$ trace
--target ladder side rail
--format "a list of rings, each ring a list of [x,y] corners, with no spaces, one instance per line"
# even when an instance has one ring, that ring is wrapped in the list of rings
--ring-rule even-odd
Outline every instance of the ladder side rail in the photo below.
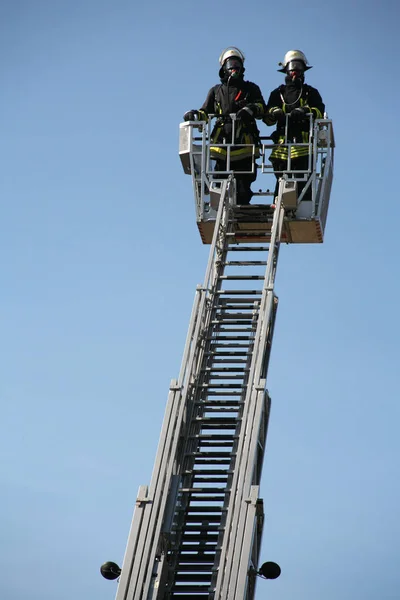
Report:
[[[257,565],[251,565],[254,553],[258,559],[261,541],[261,532],[257,539],[256,533],[257,523],[256,507],[260,499],[258,495],[261,472],[261,465],[257,464],[261,457],[261,463],[264,455],[270,408],[270,398],[267,391],[260,389],[256,399],[258,405],[256,418],[253,430],[249,431],[250,441],[250,446],[247,453],[248,461],[246,468],[242,470],[242,474],[246,476],[243,483],[244,491],[248,493],[242,498],[242,508],[239,515],[238,540],[232,559],[232,574],[229,588],[232,600],[243,600],[248,584],[249,569]],[[265,385],[265,380],[260,380],[260,386]],[[254,543],[258,544],[257,548],[252,547]]]
[[[172,443],[169,455],[163,454],[160,470],[165,473],[163,480],[164,484],[160,486],[159,494],[155,494],[154,503],[157,497],[157,511],[152,511],[149,528],[153,535],[147,537],[144,550],[144,555],[150,555],[147,565],[142,562],[144,568],[140,570],[138,585],[146,577],[142,593],[139,585],[136,586],[137,594],[131,598],[137,600],[147,599],[153,575],[153,567],[155,560],[162,523],[160,516],[164,514],[169,490],[169,483],[176,458],[176,453],[180,436],[184,413],[187,408],[190,387],[195,373],[194,367],[197,363],[197,354],[201,332],[204,327],[204,315],[207,311],[206,302],[206,291],[204,287],[201,294],[196,324],[191,343],[188,344],[186,361],[182,361],[181,372],[178,381],[178,385],[181,389],[181,400],[175,429],[176,433],[172,435]],[[209,280],[213,270],[215,249],[218,245],[218,233],[223,222],[227,200],[225,197],[219,208],[212,246],[210,250],[210,257],[205,282]],[[130,596],[126,599],[131,600]]]
[[[196,360],[193,360],[189,376],[191,383],[195,382],[203,358],[204,346],[202,337],[208,328],[211,317],[210,307],[212,307],[214,295],[218,285],[221,257],[223,250],[223,242],[225,237],[225,233],[229,224],[229,210],[231,179],[228,179],[222,182],[221,198],[211,246],[203,286],[200,288],[203,294],[203,304],[201,312],[202,320],[202,325],[197,343],[197,353]]]
[[[148,491],[147,486],[140,486],[137,497],[126,548],[120,577],[119,578],[116,596],[116,600],[125,600],[129,585],[129,581],[131,577],[133,565],[133,561],[136,553],[138,538],[139,540],[144,513],[147,505]]]
[[[152,511],[149,527],[150,535],[146,537],[144,551],[144,555],[148,557],[147,564],[143,564],[143,567],[139,573],[139,580],[143,582],[143,590],[138,587],[136,595],[132,597],[132,600],[144,600],[150,598],[149,592],[154,574],[154,567],[159,549],[160,537],[163,526],[167,503],[170,491],[170,483],[175,470],[178,470],[179,460],[177,453],[181,437],[182,428],[184,421],[184,415],[187,408],[188,396],[188,388],[185,393],[181,394],[181,400],[177,420],[177,425],[173,434],[170,454],[163,456],[161,467],[161,472],[164,473],[163,480],[154,498],[154,504],[157,504],[157,510]]]
[[[210,249],[209,258],[206,270],[204,281],[202,286],[198,286],[196,295],[195,304],[193,308],[183,355],[180,371],[178,378],[178,386],[184,386],[192,373],[193,356],[198,338],[199,325],[204,314],[204,310],[206,301],[206,293],[210,287],[210,281],[214,275],[213,271],[215,250],[218,240],[218,234],[221,227],[222,219],[224,211],[224,198],[222,198],[217,215],[215,227],[213,235],[213,240]],[[224,182],[225,186],[224,191],[226,196],[227,182]]]
[[[123,600],[138,597],[134,595],[142,581],[143,571],[147,568],[148,556],[145,545],[154,541],[154,532],[150,525],[159,513],[160,497],[166,483],[165,472],[165,467],[171,453],[176,430],[179,425],[179,414],[182,403],[182,396],[180,390],[175,388],[177,381],[172,380],[166,410],[161,432],[151,484],[148,490],[140,528],[132,531],[132,538],[127,541],[132,553],[131,557],[132,565],[129,569],[130,573],[128,589],[124,590],[122,586],[118,586],[116,600]],[[122,573],[129,564],[124,563]],[[134,534],[138,535],[137,540],[132,539]],[[129,554],[126,559],[129,561]]]
[[[244,533],[241,551],[241,557],[239,563],[239,569],[237,573],[237,582],[234,594],[231,595],[232,600],[253,600],[255,589],[256,578],[254,576],[254,571],[252,571],[254,582],[251,591],[249,589],[249,571],[251,567],[251,557],[253,546],[256,541],[257,513],[259,498],[259,485],[252,485],[250,491],[249,497],[246,503],[245,531]]]
[[[242,429],[240,434],[237,455],[241,460],[245,439],[246,425],[251,407],[251,399],[253,395],[254,383],[260,381],[260,374],[263,363],[263,355],[268,331],[274,308],[273,279],[276,267],[275,253],[277,253],[282,229],[284,212],[281,195],[279,195],[275,210],[271,232],[271,240],[265,275],[256,333],[254,340],[254,347],[249,376],[242,423]],[[230,579],[225,577],[226,573],[230,573],[232,562],[227,560],[227,553],[233,554],[237,530],[236,525],[239,519],[240,505],[242,494],[238,497],[239,466],[236,465],[231,488],[232,491],[229,504],[226,526],[226,533],[221,551],[220,566],[220,571],[217,579],[215,597],[217,599],[228,598],[229,588],[227,581]]]
[[[236,467],[239,476],[236,488],[235,501],[232,507],[233,513],[232,526],[229,547],[226,557],[226,565],[224,583],[220,598],[226,600],[236,600],[236,585],[241,563],[243,559],[243,546],[246,533],[246,527],[248,516],[247,511],[252,485],[260,483],[254,481],[254,469],[257,457],[257,449],[262,432],[265,386],[265,381],[260,381],[260,389],[254,388],[250,402],[251,408],[247,421],[245,434],[241,434],[245,441],[241,452],[240,462]],[[246,557],[246,572],[251,555],[250,550]],[[253,530],[253,521],[250,528]]]

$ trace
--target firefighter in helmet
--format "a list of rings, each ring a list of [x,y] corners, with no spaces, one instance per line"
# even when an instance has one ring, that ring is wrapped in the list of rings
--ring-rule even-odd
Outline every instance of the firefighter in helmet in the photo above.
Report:
[[[276,130],[273,135],[273,140],[277,145],[273,150],[270,156],[277,180],[275,191],[276,196],[278,192],[278,181],[284,171],[288,171],[288,147],[278,145],[283,144],[285,140],[286,117],[288,114],[288,142],[308,143],[309,139],[310,112],[313,118],[324,118],[325,106],[317,89],[305,83],[305,72],[311,68],[304,53],[299,50],[290,50],[285,55],[283,62],[278,65],[282,67],[278,71],[285,74],[285,83],[272,91],[268,100],[264,122],[268,125],[276,124]],[[291,170],[307,171],[309,162],[308,146],[291,146]],[[298,182],[298,189],[299,197],[307,182]],[[311,187],[305,191],[304,200],[311,200]]]
[[[211,143],[218,144],[247,144],[256,145],[255,159],[259,156],[260,140],[256,120],[265,117],[265,103],[260,88],[254,83],[244,80],[244,66],[245,58],[242,52],[236,47],[228,47],[221,53],[219,61],[220,65],[219,75],[221,83],[212,87],[209,91],[205,101],[199,110],[192,110],[185,113],[184,117],[185,121],[197,119],[207,121],[210,114],[215,114],[217,118],[211,137]],[[257,177],[257,165],[253,163],[253,147],[232,146],[230,153],[230,164],[227,165],[227,147],[210,146],[210,157],[216,160],[215,171],[226,171],[228,166],[230,170],[247,172],[235,174],[238,204],[249,204],[252,196],[251,184]],[[236,120],[234,128],[230,114],[236,114]]]

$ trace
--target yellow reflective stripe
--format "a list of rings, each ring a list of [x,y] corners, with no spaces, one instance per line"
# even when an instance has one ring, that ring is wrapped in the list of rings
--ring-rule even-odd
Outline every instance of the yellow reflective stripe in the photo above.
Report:
[[[318,119],[322,119],[323,117],[322,113],[318,108],[314,107],[312,107],[311,110],[316,118]]]
[[[236,160],[243,158],[252,156],[253,154],[252,148],[242,147],[244,148],[238,148],[230,151],[230,157],[231,161]],[[220,147],[210,146],[210,156],[213,158],[221,158],[226,159],[227,155],[227,151],[226,148]],[[260,155],[259,150],[256,146],[254,155],[257,159]]]
[[[309,151],[308,147],[304,147],[292,146],[290,155],[292,159],[302,156],[309,156]],[[288,147],[279,147],[273,149],[271,154],[271,158],[288,159]]]
[[[199,120],[207,121],[208,119],[208,115],[205,110],[200,110],[198,111],[199,115]]]

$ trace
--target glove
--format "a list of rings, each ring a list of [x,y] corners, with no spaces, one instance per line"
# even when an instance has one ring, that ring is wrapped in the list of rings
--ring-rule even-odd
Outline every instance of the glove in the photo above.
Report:
[[[284,124],[286,121],[286,116],[284,112],[281,108],[276,107],[271,109],[270,109],[269,113],[272,119],[279,124]]]
[[[299,107],[292,110],[290,114],[290,117],[292,121],[301,121],[305,119],[308,112],[311,112],[309,107],[307,106],[303,106],[305,107]]]
[[[237,119],[241,119],[244,123],[248,123],[254,120],[254,113],[251,107],[251,105],[250,105],[241,109],[236,113]]]
[[[197,110],[190,110],[185,113],[183,117],[184,121],[195,121],[197,117],[198,119],[199,113]]]

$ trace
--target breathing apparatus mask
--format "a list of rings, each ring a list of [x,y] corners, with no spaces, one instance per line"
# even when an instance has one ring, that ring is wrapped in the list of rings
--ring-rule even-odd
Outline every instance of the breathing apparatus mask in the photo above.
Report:
[[[226,77],[232,79],[236,79],[240,78],[243,74],[243,63],[239,58],[233,57],[232,58],[228,58],[225,62],[223,66],[223,70]]]

